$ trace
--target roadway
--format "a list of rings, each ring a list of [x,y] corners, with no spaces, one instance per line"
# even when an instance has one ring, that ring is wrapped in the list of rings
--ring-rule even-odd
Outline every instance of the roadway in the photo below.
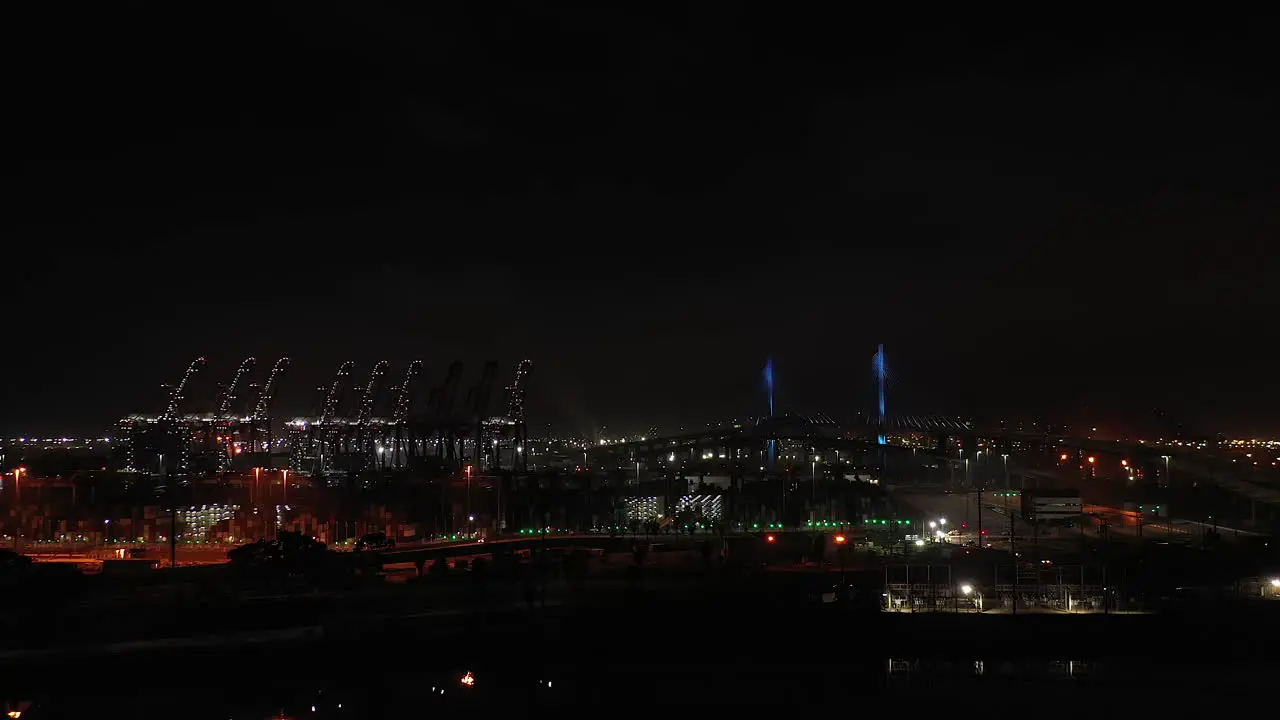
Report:
[[[538,547],[551,549],[580,548],[600,549],[610,552],[629,552],[637,542],[647,542],[672,548],[690,550],[695,549],[698,543],[718,539],[715,535],[620,535],[573,533],[554,533],[546,535],[524,536],[509,536],[469,542],[451,542],[403,546],[374,552],[380,565],[407,563],[421,564],[436,558],[472,557],[504,552],[517,552]]]
[[[1071,528],[1046,526],[1033,533],[1033,527],[1022,520],[1019,498],[993,498],[991,493],[984,493],[982,504],[982,528],[987,534],[987,545],[998,548],[1007,546],[1010,517],[1014,517],[1014,526],[1017,541],[1068,547],[1079,544],[1082,534],[1086,537],[1098,537],[1097,525],[1105,519],[1111,538],[1146,539],[1169,541],[1184,541],[1190,537],[1193,529],[1188,525],[1163,518],[1145,518],[1140,529],[1138,513],[1102,506],[1085,506],[1088,526]],[[922,537],[946,527],[951,542],[965,543],[978,541],[978,511],[977,493],[912,493],[899,495],[899,501],[918,513]],[[937,527],[930,528],[929,522],[938,523]]]

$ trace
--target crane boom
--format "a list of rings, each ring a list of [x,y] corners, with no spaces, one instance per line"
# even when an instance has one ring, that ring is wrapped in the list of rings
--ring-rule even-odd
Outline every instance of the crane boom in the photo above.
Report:
[[[183,399],[186,388],[190,380],[206,362],[205,357],[198,357],[189,365],[178,385],[173,388],[170,394],[169,401],[163,417],[171,418],[176,415],[180,401]]]
[[[321,422],[327,422],[333,419],[336,414],[338,402],[346,380],[350,375],[354,367],[354,361],[346,361],[340,366],[327,394],[326,394],[322,408],[321,417]]]
[[[457,388],[463,373],[463,362],[455,360],[448,368],[446,378],[439,390],[437,410],[441,418],[452,418],[454,409],[454,402],[457,392]]]
[[[497,372],[498,365],[497,361],[488,361],[483,368],[481,377],[470,393],[469,411],[473,414],[483,416],[488,410],[493,387]]]
[[[235,392],[242,379],[248,374],[256,362],[256,358],[250,357],[242,361],[231,382],[224,390],[219,403],[218,409],[218,415],[225,416],[229,413],[232,403],[235,398]]]
[[[275,363],[260,394],[253,413],[254,418],[264,418],[269,416],[270,408],[280,377],[291,362],[288,357],[282,357]]]
[[[404,420],[409,414],[412,402],[411,387],[412,379],[420,373],[422,365],[422,360],[414,360],[409,366],[399,387],[396,401],[393,410],[393,420]]]
[[[358,412],[357,422],[362,425],[367,423],[371,418],[379,382],[388,367],[388,361],[382,360],[374,366],[369,380],[364,389]]]
[[[506,388],[508,400],[507,416],[518,422],[523,422],[525,414],[525,395],[528,375],[532,364],[532,360],[526,359],[520,361],[517,366],[515,377],[512,384]]]

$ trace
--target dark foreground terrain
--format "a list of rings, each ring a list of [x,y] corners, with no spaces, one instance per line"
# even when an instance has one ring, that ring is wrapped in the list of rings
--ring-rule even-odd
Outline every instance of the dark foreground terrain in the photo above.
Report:
[[[1033,703],[1037,716],[1076,715],[1090,703],[1140,698],[1144,710],[1210,708],[1222,698],[1235,702],[1262,692],[1261,682],[1280,665],[1271,603],[1177,607],[1162,615],[1070,615],[888,614],[865,609],[807,604],[791,578],[729,578],[580,594],[573,603],[433,616],[420,613],[376,614],[369,608],[326,619],[298,634],[248,636],[226,646],[138,646],[14,660],[0,670],[0,688],[11,701],[31,701],[22,718],[90,716],[216,718],[315,717],[407,717],[441,703],[506,705],[514,716],[531,713],[537,705],[587,703],[625,712],[630,706],[658,704],[768,705],[797,704],[852,708],[887,702],[977,702],[991,711],[995,702]]]

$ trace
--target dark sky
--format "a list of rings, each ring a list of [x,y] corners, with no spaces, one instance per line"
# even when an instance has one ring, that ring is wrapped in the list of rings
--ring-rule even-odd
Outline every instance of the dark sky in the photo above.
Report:
[[[99,433],[122,413],[155,411],[192,356],[209,357],[201,388],[229,379],[241,357],[259,357],[258,381],[277,355],[295,359],[278,401],[278,415],[302,414],[340,361],[389,359],[397,376],[412,358],[425,358],[430,385],[451,361],[500,360],[504,381],[520,356],[534,359],[530,420],[570,429],[688,424],[761,410],[760,367],[775,356],[781,410],[845,415],[872,406],[870,355],[885,342],[893,374],[891,412],[1037,416],[1118,427],[1141,427],[1156,406],[1195,429],[1271,432],[1280,391],[1274,374],[1280,151],[1275,83],[1266,77],[1270,25],[1247,20],[1166,28],[1047,18],[939,21],[808,13],[777,4],[750,10],[626,10],[532,4],[260,2],[255,10],[165,2],[81,15],[34,2],[4,18],[6,143],[3,184],[6,324],[0,388],[0,433]]]

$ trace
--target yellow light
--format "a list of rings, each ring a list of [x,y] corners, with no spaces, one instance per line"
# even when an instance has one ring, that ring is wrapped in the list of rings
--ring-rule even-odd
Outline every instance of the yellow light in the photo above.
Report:
[[[1088,463],[1092,464],[1096,462],[1096,460],[1094,456],[1090,456],[1086,459]]]
[[[834,539],[836,544],[844,544],[846,541],[846,537],[843,535],[836,535]]]
[[[460,679],[460,684],[469,687],[474,686],[475,682],[475,679],[471,671],[467,671]]]

